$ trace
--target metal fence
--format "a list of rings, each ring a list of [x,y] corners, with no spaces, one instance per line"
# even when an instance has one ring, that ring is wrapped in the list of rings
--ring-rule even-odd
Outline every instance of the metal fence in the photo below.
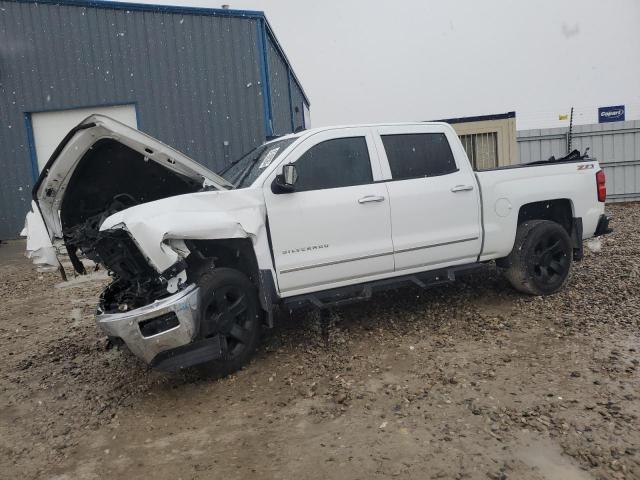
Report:
[[[579,125],[573,127],[571,148],[583,152],[589,147],[589,155],[598,160],[605,171],[607,182],[607,202],[636,201],[640,200],[640,120],[600,124]],[[548,158],[553,155],[557,157],[565,155],[568,150],[568,128],[555,128],[551,129],[517,131],[517,138],[520,164]]]

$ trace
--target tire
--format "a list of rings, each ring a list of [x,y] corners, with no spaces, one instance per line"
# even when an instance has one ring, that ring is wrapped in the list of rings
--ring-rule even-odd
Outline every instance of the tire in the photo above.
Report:
[[[260,334],[262,319],[262,311],[259,304],[257,289],[245,274],[237,270],[229,268],[207,268],[200,274],[197,283],[200,288],[201,310],[200,338],[209,338],[217,335],[221,335],[222,358],[201,364],[196,368],[204,375],[217,377],[229,375],[248,363],[255,353],[260,340]]]
[[[516,290],[531,295],[547,295],[555,293],[561,289],[568,281],[573,251],[570,237],[564,228],[556,222],[545,220],[532,220],[519,225],[516,235],[513,250],[506,259],[507,268],[505,276]]]

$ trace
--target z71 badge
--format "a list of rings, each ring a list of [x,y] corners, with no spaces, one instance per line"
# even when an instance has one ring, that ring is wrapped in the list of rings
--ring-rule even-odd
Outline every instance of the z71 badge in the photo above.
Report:
[[[585,170],[592,169],[594,168],[594,164],[581,164],[577,166],[577,170]]]

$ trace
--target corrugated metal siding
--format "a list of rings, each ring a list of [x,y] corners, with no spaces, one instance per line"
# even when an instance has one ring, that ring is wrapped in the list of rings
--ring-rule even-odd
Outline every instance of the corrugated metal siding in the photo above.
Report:
[[[136,103],[140,129],[185,153],[216,171],[263,141],[266,135],[262,90],[258,36],[259,19],[177,13],[15,2],[0,0],[0,164],[3,170],[0,183],[0,238],[14,238],[22,225],[30,200],[30,191],[34,180],[29,156],[25,112]],[[270,54],[274,72],[270,76],[278,134],[292,131],[286,86],[287,64],[281,74],[283,59]]]
[[[566,135],[567,129],[559,128],[541,130],[539,129],[534,130],[518,131],[517,136],[519,159],[519,163],[527,163],[548,158],[553,155],[556,157],[566,155]]]
[[[304,122],[304,109],[305,101],[304,96],[300,87],[292,79],[291,84],[292,111],[293,115],[294,127],[294,131],[301,127],[305,127]]]
[[[572,149],[577,149],[583,152],[589,146],[589,155],[597,159],[605,170],[607,182],[608,201],[614,202],[621,201],[640,200],[640,121],[627,121],[602,124],[578,125],[573,128],[572,143]],[[518,131],[519,158],[521,163],[525,163],[548,158],[552,155],[558,157],[567,154],[567,128],[556,128],[552,129]]]
[[[273,114],[273,129],[274,135],[280,135],[292,131],[291,112],[291,107],[289,93],[289,79],[288,66],[276,48],[270,37],[267,41],[267,55],[269,71],[269,78],[271,94],[271,106]]]

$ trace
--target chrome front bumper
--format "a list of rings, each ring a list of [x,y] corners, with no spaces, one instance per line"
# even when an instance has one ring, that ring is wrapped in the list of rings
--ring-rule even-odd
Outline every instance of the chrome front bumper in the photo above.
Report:
[[[121,313],[102,313],[99,308],[96,314],[96,323],[108,336],[121,338],[134,355],[149,363],[161,352],[183,346],[192,343],[197,333],[200,319],[199,306],[199,287],[192,285],[171,296],[157,301],[149,305]],[[140,326],[140,322],[173,313],[177,317],[178,325],[172,328],[150,336],[143,336]]]

